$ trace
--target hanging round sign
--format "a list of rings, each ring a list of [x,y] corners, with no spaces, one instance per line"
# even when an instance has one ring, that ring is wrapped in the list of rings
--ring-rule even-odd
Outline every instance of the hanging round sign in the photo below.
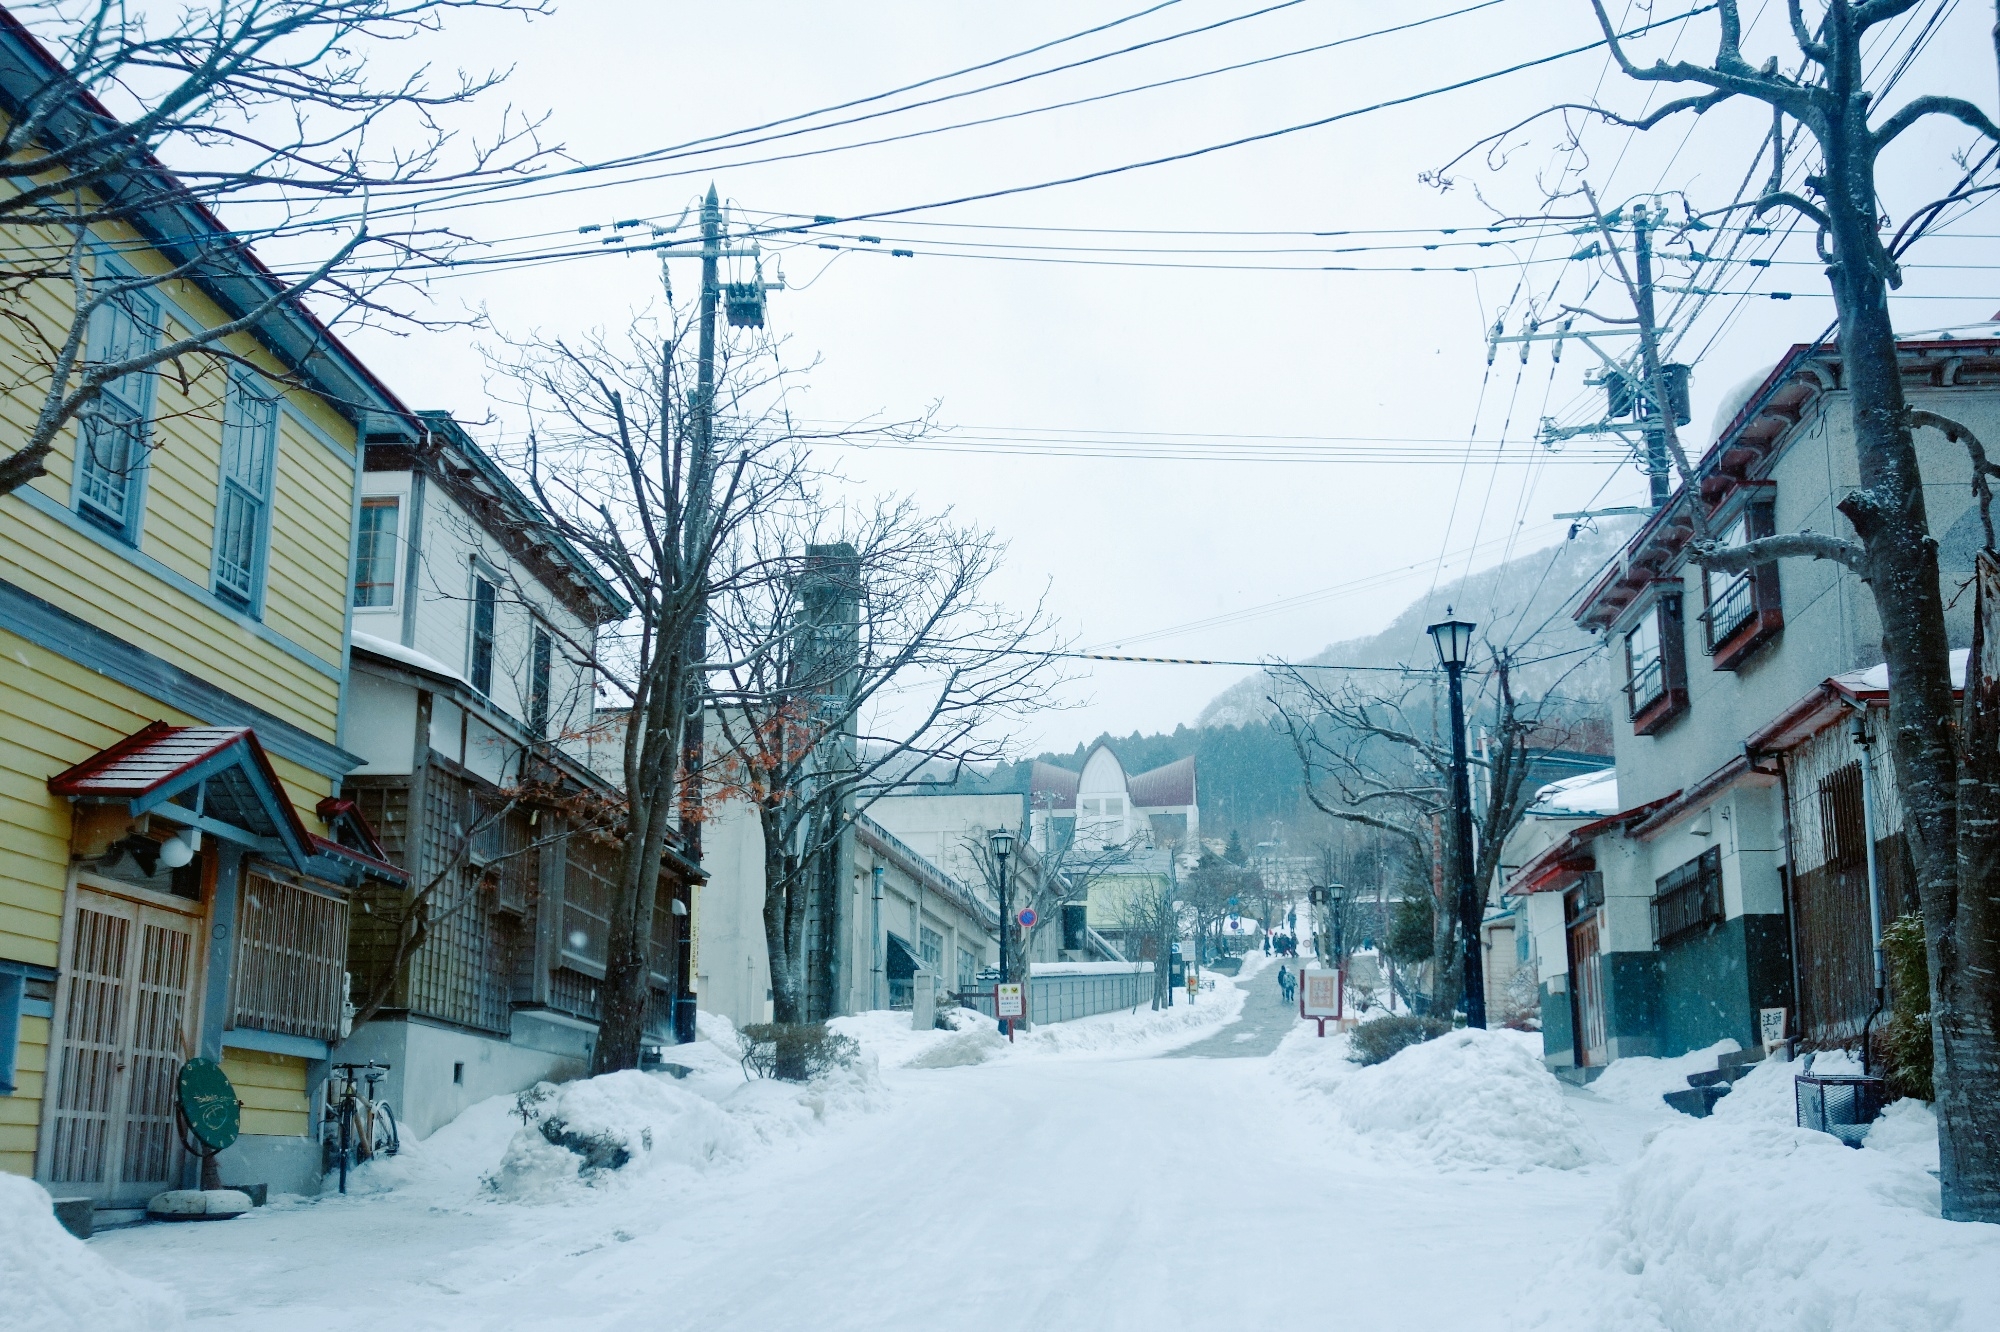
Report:
[[[1016,918],[1022,928],[1032,928],[1039,918],[1037,914],[1032,907],[1022,909]]]
[[[221,1151],[234,1143],[240,1134],[240,1103],[228,1078],[219,1064],[204,1057],[185,1061],[176,1080],[179,1108],[191,1134],[204,1146],[213,1151]]]

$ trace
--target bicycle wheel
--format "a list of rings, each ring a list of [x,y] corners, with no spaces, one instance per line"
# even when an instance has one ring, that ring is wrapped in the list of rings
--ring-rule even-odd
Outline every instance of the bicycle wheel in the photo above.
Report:
[[[373,1109],[372,1131],[369,1154],[394,1156],[399,1150],[400,1144],[398,1127],[391,1107],[385,1102],[376,1102]]]

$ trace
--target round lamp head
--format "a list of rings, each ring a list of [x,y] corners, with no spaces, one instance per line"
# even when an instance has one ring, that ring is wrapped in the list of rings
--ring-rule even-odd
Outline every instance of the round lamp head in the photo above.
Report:
[[[194,857],[199,834],[193,830],[188,830],[168,839],[159,846],[158,867],[165,869],[179,869],[189,864]]]
[[[1428,626],[1428,632],[1433,638],[1440,665],[1448,669],[1462,666],[1468,658],[1475,624],[1448,617],[1446,621]],[[1452,608],[1447,606],[1447,616],[1452,617]]]

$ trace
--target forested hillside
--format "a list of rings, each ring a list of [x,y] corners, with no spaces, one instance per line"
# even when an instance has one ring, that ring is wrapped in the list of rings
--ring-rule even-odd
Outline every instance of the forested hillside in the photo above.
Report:
[[[1551,715],[1571,723],[1577,748],[1600,749],[1606,737],[1588,721],[1602,713],[1608,688],[1601,663],[1587,655],[1596,642],[1574,626],[1566,613],[1584,584],[1615,554],[1630,525],[1616,523],[1603,532],[1584,532],[1559,547],[1540,549],[1465,578],[1443,580],[1435,591],[1415,601],[1380,633],[1337,641],[1305,660],[1308,664],[1431,665],[1431,648],[1423,626],[1443,616],[1447,604],[1480,625],[1478,659],[1487,661],[1494,645],[1503,645],[1527,663],[1515,676],[1516,689],[1524,698],[1558,692]],[[1327,823],[1304,798],[1298,760],[1285,733],[1272,724],[1269,697],[1280,682],[1268,672],[1257,672],[1227,688],[1205,707],[1194,726],[1182,724],[1169,734],[1102,735],[1129,772],[1144,771],[1192,754],[1196,759],[1203,834],[1218,839],[1236,831],[1249,844],[1271,837],[1274,821],[1295,848],[1308,844]],[[1026,792],[1033,760],[1021,760],[968,782],[980,789]],[[1079,771],[1090,746],[1081,744],[1069,753],[1042,753],[1040,760]]]

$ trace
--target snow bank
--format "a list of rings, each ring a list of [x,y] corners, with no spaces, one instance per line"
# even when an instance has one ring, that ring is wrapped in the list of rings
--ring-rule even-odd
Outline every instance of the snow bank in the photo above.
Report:
[[[1712,1113],[1715,1118],[1728,1122],[1794,1125],[1797,1119],[1795,1080],[1806,1069],[1803,1061],[1787,1062],[1773,1059],[1759,1064],[1748,1074],[1737,1079],[1728,1094],[1717,1101]],[[1860,1061],[1840,1050],[1815,1055],[1812,1071],[1827,1074],[1861,1074]]]
[[[55,1218],[50,1196],[38,1183],[0,1172],[0,1302],[4,1303],[6,1326],[16,1332],[140,1332],[182,1326],[183,1314],[180,1297],[163,1286],[124,1274],[66,1231]]]
[[[1668,1109],[1660,1099],[1666,1092],[1686,1090],[1688,1074],[1714,1070],[1721,1055],[1737,1052],[1741,1047],[1734,1039],[1725,1039],[1705,1049],[1670,1058],[1627,1056],[1614,1061],[1588,1085],[1588,1091],[1598,1098],[1629,1106],[1660,1110]]]
[[[521,1199],[556,1197],[579,1188],[605,1187],[655,1175],[692,1174],[742,1159],[761,1146],[805,1134],[841,1113],[873,1107],[882,1090],[875,1059],[865,1056],[853,1066],[803,1084],[760,1079],[716,1086],[710,1078],[680,1080],[667,1073],[629,1070],[563,1084],[541,1084],[517,1098],[522,1121],[486,1183],[499,1196]]]
[[[1593,1251],[1571,1261],[1580,1271],[1557,1271],[1545,1285],[1573,1294],[1533,1322],[1543,1327],[1671,1329],[1675,1332],[1723,1332],[1746,1328],[1831,1332],[1958,1332],[1989,1326],[2000,1297],[2000,1226],[1948,1223],[1940,1219],[1937,1182],[1923,1167],[1918,1137],[1929,1112],[1919,1107],[1895,1108],[1870,1137],[1877,1150],[1852,1150],[1830,1136],[1750,1117],[1678,1122],[1660,1130],[1622,1180],[1616,1202]]]
[[[1447,1170],[1526,1170],[1539,1167],[1569,1169],[1603,1160],[1603,1152],[1564,1100],[1560,1085],[1540,1062],[1540,1037],[1511,1031],[1460,1030],[1404,1050],[1383,1063],[1365,1068],[1350,1063],[1346,1037],[1319,1039],[1303,1025],[1288,1036],[1272,1058],[1277,1075],[1304,1091],[1309,1101],[1331,1110],[1341,1126],[1388,1155],[1412,1159]]]

